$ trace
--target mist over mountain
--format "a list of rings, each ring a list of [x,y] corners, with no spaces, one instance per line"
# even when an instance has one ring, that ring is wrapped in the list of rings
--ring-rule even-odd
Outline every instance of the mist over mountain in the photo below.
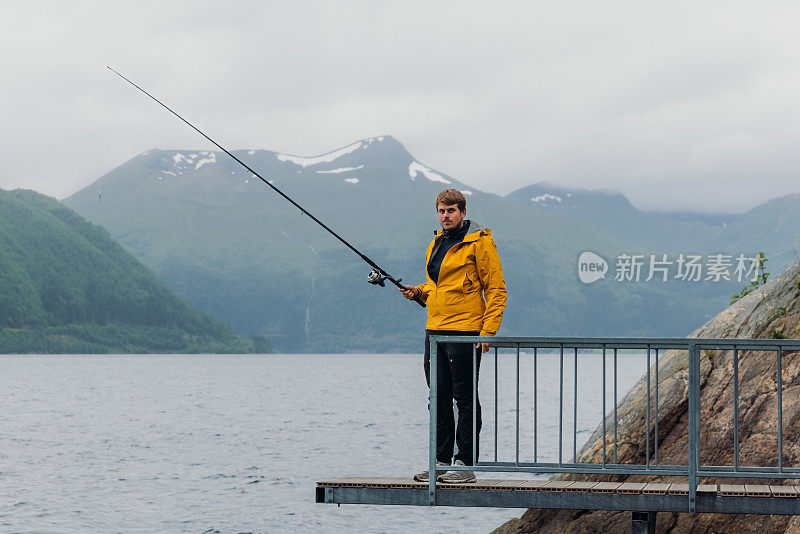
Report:
[[[463,190],[468,202],[467,218],[492,229],[502,260],[510,296],[501,335],[684,335],[714,314],[743,283],[692,284],[678,281],[639,283],[614,282],[613,263],[606,279],[587,286],[576,277],[578,255],[590,249],[612,263],[619,253],[713,252],[704,247],[718,239],[724,229],[696,221],[680,221],[635,209],[620,193],[562,189],[536,184],[502,197],[480,191],[416,160],[390,135],[360,140],[321,156],[304,157],[263,150],[238,150],[233,153],[389,272],[410,284],[424,281],[424,252],[438,225],[434,208],[434,196],[446,186]],[[297,209],[220,151],[150,150],[128,161],[63,202],[105,229],[177,294],[244,334],[267,335],[279,351],[419,351],[426,311],[401,298],[394,287],[380,288],[365,283],[369,266]],[[730,241],[728,245],[745,247],[750,255],[761,249],[758,243]]]
[[[707,225],[714,226],[727,226],[736,220],[742,214],[736,213],[702,213],[687,211],[656,211],[651,213],[665,218],[688,222],[701,222]]]

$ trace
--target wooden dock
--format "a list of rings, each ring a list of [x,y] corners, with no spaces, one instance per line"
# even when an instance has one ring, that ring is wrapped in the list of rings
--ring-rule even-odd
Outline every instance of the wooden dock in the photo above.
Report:
[[[654,512],[666,511],[688,512],[689,485],[685,483],[628,483],[607,482],[481,479],[474,483],[458,484],[437,483],[436,506],[453,506],[600,510]],[[696,513],[735,513],[800,515],[800,487],[784,485],[701,484],[697,486]],[[409,478],[365,478],[350,477],[317,482],[316,501],[320,503],[429,506],[428,483],[417,482]]]

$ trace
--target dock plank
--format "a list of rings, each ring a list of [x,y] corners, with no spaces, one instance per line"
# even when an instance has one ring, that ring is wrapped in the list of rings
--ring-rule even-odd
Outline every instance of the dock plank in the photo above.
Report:
[[[673,495],[688,495],[689,491],[689,487],[688,483],[672,483],[668,490],[668,494]]]
[[[548,482],[545,480],[525,480],[515,489],[518,491],[539,491],[541,487],[545,485]]]
[[[523,480],[497,480],[491,487],[491,489],[495,490],[512,491],[517,488],[520,484],[524,482]],[[473,483],[466,484],[447,484],[446,487],[457,486],[461,487],[463,489],[472,489],[468,487],[473,485]]]
[[[573,484],[573,481],[552,480],[541,486],[540,491],[564,491],[569,485]]]
[[[622,485],[622,483],[614,482],[599,482],[593,489],[594,492],[603,493],[611,493],[615,492],[618,487]]]
[[[746,496],[747,494],[744,485],[722,484],[720,486],[720,494],[725,495]]]
[[[697,486],[696,492],[699,493],[711,493],[716,494],[718,489],[716,484],[701,484]]]
[[[646,486],[646,483],[623,483],[616,489],[617,493],[641,493],[642,489]]]
[[[769,485],[749,485],[749,484],[744,486],[748,496],[767,497],[773,496],[772,495]]]
[[[498,485],[499,485],[507,481],[500,479],[478,479],[475,483],[461,484],[444,484],[438,483],[436,487],[441,487],[470,486],[466,489],[489,490],[498,489]]]
[[[770,489],[774,497],[797,497],[798,493],[796,487],[792,486],[769,485]]]
[[[671,484],[667,483],[649,483],[642,489],[642,493],[647,494],[667,494]]]
[[[565,488],[565,491],[570,492],[584,492],[589,491],[599,483],[597,482],[577,481]]]

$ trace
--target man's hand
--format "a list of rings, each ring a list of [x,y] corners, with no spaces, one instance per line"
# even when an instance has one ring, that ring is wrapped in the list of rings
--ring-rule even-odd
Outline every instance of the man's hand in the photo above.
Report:
[[[398,289],[406,299],[413,300],[415,296],[419,296],[417,289],[413,286],[405,285]]]
[[[491,344],[487,342],[484,342],[480,343],[475,343],[476,347],[480,347],[480,352],[483,353],[488,352],[490,345]]]

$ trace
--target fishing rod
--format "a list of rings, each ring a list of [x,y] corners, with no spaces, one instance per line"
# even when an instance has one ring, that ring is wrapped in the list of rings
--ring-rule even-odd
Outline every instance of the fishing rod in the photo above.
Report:
[[[291,198],[228,150],[207,135],[191,123],[141,87],[108,65],[107,68],[153,100],[197,132],[245,168],[256,177],[301,211],[301,213],[308,216],[342,243],[354,252],[374,269],[368,275],[368,283],[385,287],[384,281],[388,280],[399,288],[403,288],[400,278],[395,279],[373,261],[309,212]],[[413,300],[423,307],[427,306],[418,296],[414,296]]]

